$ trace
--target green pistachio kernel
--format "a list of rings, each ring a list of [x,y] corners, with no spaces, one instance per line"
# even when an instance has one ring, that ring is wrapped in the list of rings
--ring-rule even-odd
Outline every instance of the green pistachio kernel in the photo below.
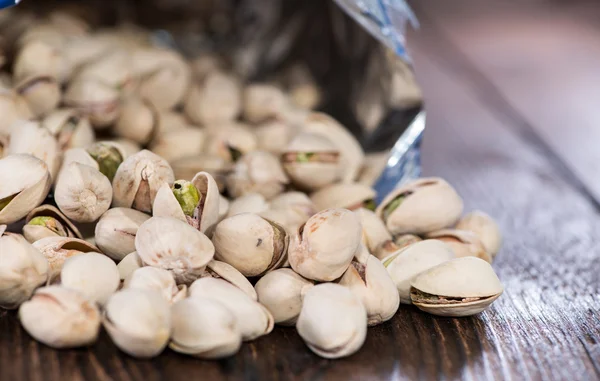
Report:
[[[195,186],[191,182],[184,180],[177,180],[171,188],[175,197],[180,205],[185,215],[192,217],[196,208],[198,205],[202,197]]]
[[[98,163],[100,172],[104,174],[112,182],[118,168],[123,161],[123,158],[118,149],[110,144],[102,143],[94,143],[87,151],[94,160]]]
[[[374,200],[372,199],[368,200],[367,200],[363,203],[363,207],[372,211],[375,211],[376,207],[376,204]]]
[[[315,153],[309,152],[299,152],[301,153],[297,153],[296,161],[301,163],[308,162],[310,161],[311,157],[315,155]]]
[[[6,197],[2,199],[0,199],[0,210],[3,210],[13,199],[16,195],[17,194]]]
[[[60,236],[66,237],[67,233],[65,229],[61,223],[56,219],[52,217],[43,216],[35,217],[29,221],[28,225],[44,226],[55,233]]]
[[[404,201],[405,197],[404,195],[400,195],[392,200],[384,209],[384,220],[387,220],[389,217],[401,204]]]

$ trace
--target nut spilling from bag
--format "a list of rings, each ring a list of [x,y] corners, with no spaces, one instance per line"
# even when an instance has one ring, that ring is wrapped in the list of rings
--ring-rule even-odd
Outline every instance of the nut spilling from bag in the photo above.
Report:
[[[357,141],[334,117],[311,110],[322,100],[321,92],[306,69],[296,64],[283,81],[252,82],[220,60],[209,56],[188,60],[176,51],[154,46],[149,33],[121,28],[93,33],[89,28],[68,32],[47,20],[48,33],[26,33],[14,43],[13,77],[0,97],[3,119],[0,125],[0,222],[0,259],[0,308],[17,309],[22,326],[34,339],[55,348],[93,345],[102,326],[120,350],[141,359],[157,356],[165,349],[210,360],[235,355],[246,342],[271,333],[274,325],[294,326],[311,351],[325,358],[340,358],[357,352],[364,343],[369,327],[393,319],[401,303],[411,304],[428,313],[445,316],[469,316],[485,310],[504,290],[491,265],[501,246],[500,229],[489,216],[476,210],[462,218],[463,201],[451,184],[440,178],[421,178],[397,188],[376,207],[374,188],[359,174],[374,171]]]

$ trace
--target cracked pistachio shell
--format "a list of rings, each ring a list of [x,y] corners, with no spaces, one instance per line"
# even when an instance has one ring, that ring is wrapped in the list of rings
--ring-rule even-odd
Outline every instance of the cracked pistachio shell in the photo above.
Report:
[[[246,86],[243,92],[243,103],[242,108],[243,114],[243,118],[250,123],[260,123],[275,117],[283,110],[289,107],[289,100],[286,94],[279,88],[273,85],[256,83]]]
[[[88,117],[93,127],[97,129],[102,129],[111,126],[116,120],[119,114],[120,110],[119,100],[120,96],[118,89],[94,79],[86,78],[78,78],[70,82],[64,94],[64,103],[69,106],[74,108],[81,113]]]
[[[240,272],[228,263],[212,259],[207,265],[205,274],[201,277],[210,277],[222,279],[237,287],[246,293],[251,298],[256,301],[257,299],[257,295],[255,289],[246,277]]]
[[[31,243],[43,238],[61,236],[83,239],[83,237],[75,225],[58,209],[51,205],[41,205],[30,212],[26,218],[26,224],[23,228],[23,235]],[[34,223],[30,223],[35,217],[41,217],[43,220],[37,219]],[[38,223],[43,221],[43,224]]]
[[[242,341],[242,337],[235,314],[219,301],[201,297],[194,297],[177,302],[172,308],[172,332],[169,347],[174,351],[200,358],[209,359],[216,359],[231,356],[239,351]]]
[[[225,192],[226,175],[231,171],[231,163],[217,156],[209,155],[196,155],[175,160],[170,163],[177,179],[191,180],[198,172],[207,172],[213,177],[216,182],[220,192]]]
[[[87,80],[99,82],[126,94],[131,92],[135,86],[132,69],[131,58],[130,53],[122,49],[114,49],[109,53],[101,56],[83,65],[78,71],[76,76],[76,80]]]
[[[155,154],[147,150],[143,150],[125,159],[125,160],[119,167],[113,181],[113,202],[114,206],[131,208],[145,212],[151,212],[153,203],[159,188],[166,181],[170,186],[175,180],[173,171],[166,160]]]
[[[212,239],[215,246],[215,258],[231,265],[247,277],[258,276],[278,267],[285,261],[289,238],[284,228],[255,214],[249,213],[243,213],[225,219],[217,224]]]
[[[45,162],[52,177],[55,179],[60,166],[61,154],[59,146],[57,141],[48,130],[42,127],[39,122],[23,121],[15,123],[15,127],[10,134],[9,143],[6,149],[6,154],[29,154]]]
[[[258,149],[272,153],[276,155],[280,155],[296,134],[298,130],[289,123],[277,120],[269,120],[255,127],[254,131],[258,144]]]
[[[208,134],[206,141],[204,154],[217,156],[229,162],[235,162],[243,155],[257,149],[258,143],[257,139],[253,131],[245,125],[233,122],[235,123],[228,123],[224,125],[220,124],[214,127],[207,126]]]
[[[444,243],[438,240],[425,240],[413,244],[407,247],[400,249],[383,259],[382,262],[390,276],[396,285],[400,298],[401,303],[406,304],[411,304],[410,293],[410,283],[418,274],[442,263],[454,259],[456,256],[450,247]]]
[[[199,125],[205,125],[233,121],[239,114],[241,110],[241,85],[236,77],[230,74],[219,71],[214,71],[208,73],[191,86],[184,103],[184,111],[190,120]]]
[[[318,190],[310,195],[311,199],[318,210],[323,210],[329,208],[343,208],[353,210],[363,207],[366,202],[372,202],[374,207],[373,199],[375,198],[376,194],[375,190],[367,186],[356,183],[339,183],[327,186]]]
[[[433,238],[444,242],[453,250],[457,257],[464,257],[471,256],[480,258],[491,263],[494,258],[486,251],[485,247],[479,238],[473,232],[454,229],[443,229],[428,234],[426,238]]]
[[[287,326],[294,326],[301,311],[304,294],[315,284],[313,282],[304,278],[288,268],[281,268],[272,271],[266,274],[256,283],[255,288],[258,297],[258,301],[268,309],[273,316],[275,324]]]
[[[207,277],[196,280],[190,287],[190,298],[195,298],[199,297],[206,298],[220,302],[234,314],[238,323],[238,327],[242,335],[242,340],[247,341],[252,340],[271,332],[274,324],[272,315],[264,306],[251,298],[244,292],[235,286],[221,279]]]
[[[182,158],[201,154],[203,150],[205,139],[205,132],[201,129],[194,127],[187,127],[161,133],[153,139],[149,147],[150,150],[170,162]]]
[[[380,259],[384,256],[390,254],[386,252],[391,249],[395,249],[395,247],[391,241],[392,237],[381,220],[377,216],[372,210],[361,208],[354,211],[354,212],[360,219],[362,227],[362,242],[368,249],[370,253],[371,253]]]
[[[30,244],[20,235],[16,234],[7,233],[0,236],[0,307],[10,309],[17,308],[20,304],[29,299],[35,289],[39,286],[46,282],[48,275],[48,263],[45,257],[35,248]]]
[[[429,269],[417,276],[411,283],[411,297],[413,304],[423,311],[436,315],[457,317],[474,315],[484,310],[503,293],[503,286],[489,263],[476,257],[464,257],[451,260]]]
[[[173,276],[169,271],[159,268],[148,266],[135,269],[125,280],[123,286],[124,290],[130,288],[154,291],[163,296],[167,302],[171,304],[183,299],[187,296],[187,285],[181,285],[178,287]]]
[[[337,284],[325,283],[314,286],[306,292],[301,311],[296,324],[296,329],[310,350],[321,357],[333,359],[348,356],[359,350],[365,341],[367,330],[367,313],[360,299],[347,288]]]
[[[502,235],[500,229],[494,219],[482,211],[474,211],[461,218],[456,226],[456,229],[470,231],[474,233],[480,239],[486,250],[492,256],[492,260],[496,256],[502,244]]]
[[[418,179],[402,186],[389,194],[376,209],[376,213],[385,222],[388,229],[394,235],[407,233],[424,234],[454,225],[461,215],[463,208],[463,201],[450,184],[440,178],[431,177]]]
[[[355,137],[348,130],[332,117],[323,113],[315,112],[308,115],[305,121],[304,131],[320,135],[329,139],[337,148],[340,154],[339,160],[341,169],[341,181],[347,183],[355,181],[362,167],[364,160],[364,153],[360,145]]]
[[[343,209],[327,209],[314,215],[301,227],[290,241],[288,252],[288,259],[292,268],[303,277],[318,281],[332,281],[338,278],[346,271],[359,247],[360,243],[362,227],[359,219],[353,212]]]
[[[59,78],[64,64],[63,58],[59,49],[55,46],[40,40],[27,43],[20,48],[15,58],[13,65],[13,76],[17,82],[35,76],[47,76],[55,78]]]
[[[146,101],[136,97],[130,97],[123,102],[121,106],[121,111],[119,116],[115,123],[113,130],[115,134],[120,137],[130,139],[138,144],[147,144],[157,132],[159,127],[159,117],[156,109]]]
[[[88,299],[101,305],[104,305],[110,296],[117,291],[120,285],[119,271],[115,262],[104,254],[90,252],[71,257],[66,260],[61,270],[60,277],[60,282],[62,286],[78,291]]]
[[[261,217],[282,226],[286,231],[293,231],[297,230],[299,226],[306,222],[305,219],[301,221],[298,217],[293,211],[284,209],[268,209],[257,214]]]
[[[95,233],[96,243],[103,253],[117,261],[121,260],[127,255],[135,251],[135,238],[139,228],[151,216],[133,209],[117,207],[110,209],[102,215],[95,228]]]
[[[113,341],[120,350],[134,357],[141,358],[149,358],[159,355],[168,343],[171,331],[171,315],[170,306],[163,296],[154,291],[129,288],[122,290],[112,295],[106,305],[102,318],[103,325]]]
[[[153,206],[153,216],[160,217],[170,217],[178,219],[189,224],[202,232],[210,235],[219,218],[219,205],[220,201],[218,187],[211,175],[205,172],[198,172],[188,185],[194,187],[199,195],[199,203],[194,208],[194,216],[186,216],[179,202],[175,196],[171,187],[164,183],[157,193]],[[198,214],[196,217],[196,210]]]
[[[9,90],[0,89],[0,115],[3,115],[0,119],[0,135],[8,136],[12,130],[16,122],[22,120],[27,120],[33,118],[33,115],[27,104],[23,98],[19,96],[14,92]]]
[[[47,237],[34,242],[33,246],[41,252],[47,260],[49,265],[49,272],[48,281],[51,282],[55,277],[59,275],[63,266],[65,261],[69,258],[83,253],[94,252],[96,253],[101,251],[97,247],[81,239],[66,237]]]
[[[87,147],[93,143],[95,139],[95,134],[88,119],[79,115],[74,109],[58,109],[47,115],[41,122],[42,126],[48,130],[56,138],[59,147],[62,152],[70,148],[81,147]]]
[[[24,329],[36,340],[54,348],[70,348],[90,345],[96,341],[100,326],[100,312],[96,306],[75,290],[60,286],[51,286],[38,289],[30,300],[22,304],[19,310],[19,319]]]
[[[283,167],[293,184],[302,189],[309,191],[314,191],[324,187],[337,181],[341,172],[341,168],[339,160],[339,150],[330,140],[325,137],[316,134],[303,132],[295,137],[285,149],[282,155]],[[307,156],[312,154],[319,155],[327,154],[326,160],[320,158],[315,161],[311,161]],[[299,154],[301,159],[302,160],[298,160]]]
[[[46,163],[30,155],[22,154],[13,154],[0,159],[0,178],[3,180],[0,183],[0,224],[7,224],[15,222],[26,216],[32,210],[41,204],[47,195],[51,185],[51,177]]]
[[[74,221],[84,223],[95,222],[109,209],[112,198],[112,187],[109,179],[96,169],[79,163],[71,163],[65,168],[64,168],[56,185],[54,195],[56,203],[62,212],[69,218]]]
[[[269,204],[266,200],[261,194],[257,193],[248,193],[231,201],[228,212],[227,217],[230,217],[238,214],[245,213],[251,213],[258,214],[265,211],[269,208]]]
[[[367,312],[368,325],[373,326],[384,322],[392,318],[398,309],[400,302],[399,294],[395,284],[387,272],[382,262],[373,255],[369,255],[364,262],[353,261],[339,281],[339,284],[348,288],[361,300]]]
[[[121,280],[125,280],[132,272],[144,266],[142,261],[136,251],[131,253],[127,254],[124,258],[120,260],[117,266]]]
[[[57,107],[61,99],[61,92],[60,85],[54,77],[45,76],[36,76],[24,79],[15,86],[15,91],[23,98],[29,109],[35,117],[41,117],[46,115]]]
[[[178,284],[189,284],[202,275],[207,264],[214,256],[215,248],[209,238],[201,232],[184,222],[173,218],[163,217],[152,217],[141,225],[135,238],[136,251],[144,263],[148,265],[169,270],[175,278]]]
[[[246,154],[237,161],[232,172],[227,178],[227,185],[229,193],[234,197],[239,197],[249,193],[258,193],[263,195],[266,199],[270,199],[283,192],[284,188],[289,182],[288,178],[284,171],[277,157],[269,153],[261,151],[255,151]]]

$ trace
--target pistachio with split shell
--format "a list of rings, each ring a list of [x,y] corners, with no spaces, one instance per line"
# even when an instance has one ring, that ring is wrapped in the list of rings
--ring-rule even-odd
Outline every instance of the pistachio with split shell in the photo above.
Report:
[[[184,111],[190,120],[199,125],[204,125],[227,122],[236,119],[241,110],[241,86],[237,78],[232,75],[217,70],[207,73],[194,84],[191,87],[184,103]]]
[[[153,206],[153,215],[160,217],[170,217],[178,219],[189,224],[193,227],[201,231],[210,235],[214,227],[218,220],[219,201],[219,192],[216,183],[210,174],[203,172],[198,172],[191,181],[181,180],[176,180],[170,188],[165,182],[157,193]]]
[[[20,121],[15,124],[10,136],[8,145],[5,152],[9,155],[14,154],[29,154],[45,162],[52,177],[56,178],[60,165],[61,153],[57,141],[48,130],[42,127],[39,122],[27,121]]]
[[[353,210],[360,208],[365,208],[374,211],[376,206],[374,200],[376,193],[374,189],[357,183],[339,183],[326,186],[311,194],[311,199],[318,210],[330,208],[343,208]]]
[[[30,78],[34,76],[48,76],[54,78],[59,78],[63,70],[64,60],[59,49],[55,46],[43,41],[38,40],[27,43],[20,48],[13,63],[13,77],[17,82],[26,78]]]
[[[269,310],[273,316],[275,324],[290,326],[294,326],[301,311],[304,294],[315,284],[313,282],[304,278],[288,268],[281,268],[272,271],[266,274],[256,283],[255,287],[259,302]]]
[[[382,262],[390,276],[396,285],[400,298],[401,303],[407,304],[411,304],[410,293],[410,283],[418,274],[442,263],[454,259],[456,256],[450,247],[444,243],[438,240],[425,240],[413,244],[397,251],[382,259]]]
[[[234,166],[233,170],[227,178],[227,187],[230,194],[234,197],[239,197],[249,193],[258,193],[263,195],[266,199],[270,199],[281,193],[289,182],[288,178],[284,171],[277,157],[269,153],[261,151],[255,151],[246,154],[239,159]]]
[[[144,265],[140,258],[137,254],[137,252],[133,252],[128,254],[120,260],[117,266],[120,276],[120,280],[124,280],[134,271],[144,266]]]
[[[61,92],[60,85],[57,80],[53,77],[43,75],[39,76],[34,76],[24,79],[15,85],[15,91],[24,100],[34,117],[41,117],[46,115],[57,107],[61,98]]]
[[[483,311],[503,293],[503,286],[489,263],[476,257],[464,257],[447,261],[420,274],[411,282],[411,290],[410,294],[412,303],[422,310],[435,315],[456,317],[473,315]]]
[[[96,253],[101,251],[95,246],[81,239],[68,237],[46,237],[34,242],[33,246],[42,253],[47,260],[49,265],[48,272],[48,281],[51,282],[55,277],[59,275],[63,266],[65,261],[69,258],[83,253],[96,252]]]
[[[173,172],[167,161],[155,154],[147,150],[143,150],[125,159],[125,160],[119,167],[113,180],[113,205],[119,207],[126,207],[135,209],[145,212],[151,212],[153,203],[159,188],[165,182],[171,185],[175,180]]]
[[[401,234],[401,235],[394,236],[393,241],[399,250],[400,249],[421,241],[423,239],[416,235],[412,234]]]
[[[463,201],[451,185],[441,178],[432,177],[417,179],[391,192],[377,208],[376,213],[385,223],[389,231],[394,235],[407,233],[424,234],[454,225],[461,215],[463,208]]]
[[[120,113],[114,125],[114,132],[117,136],[130,139],[139,144],[147,144],[159,130],[159,118],[158,111],[151,105],[147,102],[137,97],[129,97],[122,103]]]
[[[297,128],[286,122],[274,119],[267,121],[255,127],[254,132],[257,139],[258,149],[272,153],[279,156],[297,133]]]
[[[235,162],[245,154],[256,150],[258,144],[257,139],[253,132],[245,125],[238,123],[229,123],[224,125],[220,124],[216,127],[207,126],[208,134],[205,146],[204,153],[210,155],[214,155],[230,162]]]
[[[97,307],[77,291],[61,286],[51,286],[38,289],[29,301],[22,304],[19,310],[19,319],[23,327],[34,339],[54,348],[70,348],[90,345],[96,341],[100,326],[100,313]]]
[[[167,345],[171,331],[171,314],[169,303],[158,293],[154,291],[135,289],[130,288],[122,290],[112,295],[105,306],[102,322],[109,335],[118,348],[132,356],[140,358],[149,358],[159,355]]]
[[[24,154],[13,154],[0,159],[0,178],[3,180],[0,183],[0,224],[9,224],[17,221],[26,216],[29,212],[42,203],[49,191],[51,184],[51,178],[47,164],[33,156]]]
[[[360,145],[355,137],[348,130],[332,117],[326,114],[318,112],[315,112],[308,115],[305,121],[304,131],[320,135],[325,137],[335,145],[339,154],[339,161],[341,169],[340,177],[342,182],[351,182],[355,181],[362,167],[364,159],[364,153]]]
[[[116,207],[110,209],[102,215],[95,227],[95,233],[96,243],[102,252],[115,260],[120,261],[127,255],[135,251],[135,238],[139,227],[151,216],[133,209]]]
[[[129,288],[155,291],[164,297],[166,301],[171,304],[183,299],[187,296],[187,286],[183,285],[177,286],[177,285],[173,276],[169,271],[159,268],[149,266],[145,266],[137,269],[130,273],[124,282],[123,286],[124,290]]]
[[[285,149],[281,156],[284,169],[294,185],[308,191],[313,191],[324,187],[337,181],[341,172],[341,168],[339,159],[340,153],[336,146],[328,139],[322,136],[310,133],[301,133],[295,137]]]
[[[433,238],[444,242],[453,250],[457,257],[462,257],[471,256],[480,258],[491,263],[493,258],[486,250],[485,247],[481,241],[473,232],[454,229],[443,229],[428,234],[426,238]]]
[[[177,352],[207,359],[216,359],[230,356],[238,352],[242,342],[242,337],[235,314],[219,301],[198,296],[177,302],[172,308],[172,333],[169,348]]]
[[[289,100],[285,93],[279,88],[275,86],[267,84],[256,83],[246,86],[243,92],[243,107],[242,105],[243,118],[250,123],[260,123],[277,116],[280,112],[289,107]]]
[[[368,255],[366,259],[360,260],[354,260],[340,279],[338,283],[350,289],[355,295],[359,297],[365,307],[367,314],[368,325],[371,326],[379,324],[391,319],[399,308],[400,300],[398,291],[394,282],[386,271],[386,269],[379,259],[372,255]]]
[[[202,152],[204,146],[205,136],[205,132],[201,129],[193,127],[186,127],[158,134],[153,140],[149,147],[150,150],[170,162],[181,158],[198,155]]]
[[[298,273],[306,278],[318,281],[332,281],[338,278],[346,271],[359,247],[360,243],[362,227],[359,219],[353,212],[343,209],[327,209],[314,215],[302,226],[298,230],[289,242],[288,257],[291,267]]]
[[[101,215],[109,209],[113,195],[110,180],[99,171],[89,166],[74,162],[62,169],[61,174],[56,185],[54,195],[56,203],[62,212],[69,218],[78,222],[94,222],[99,219]]]
[[[374,256],[380,259],[398,248],[396,246],[392,241],[392,237],[387,230],[381,219],[378,218],[376,214],[369,209],[361,208],[354,211],[354,212],[360,219],[362,227],[362,242]]]
[[[97,164],[97,169],[108,178],[111,183],[119,167],[125,159],[125,155],[123,149],[118,144],[110,142],[96,142],[88,147],[86,151]]]
[[[216,252],[215,258],[230,264],[247,277],[259,276],[282,265],[286,258],[286,253],[290,238],[282,226],[251,213],[243,213],[225,219],[217,224],[213,237]]]
[[[75,225],[58,209],[51,205],[41,205],[30,212],[26,218],[26,223],[23,229],[23,234],[26,239],[32,243],[40,239],[47,237],[72,237],[82,239],[83,237]]]
[[[252,299],[256,301],[257,299],[257,295],[255,289],[246,277],[234,267],[227,263],[213,259],[207,264],[205,272],[201,277],[210,277],[222,279],[237,287],[243,291]]]
[[[227,215],[229,217],[239,214],[244,213],[250,213],[259,214],[269,209],[269,204],[266,200],[261,194],[257,193],[249,193],[235,199],[230,203]]]
[[[207,277],[196,280],[190,287],[190,298],[195,298],[199,297],[206,298],[220,302],[234,314],[238,323],[238,327],[242,335],[242,339],[246,341],[252,340],[271,332],[274,324],[272,315],[264,306],[252,299],[243,291],[231,284],[221,279]]]
[[[78,115],[76,111],[72,109],[58,109],[48,114],[41,122],[42,126],[48,130],[55,138],[61,151],[71,148],[78,147],[86,147],[92,144],[95,139],[95,134],[87,118]]]
[[[0,115],[3,115],[0,119],[0,135],[8,136],[12,130],[15,123],[20,120],[25,120],[33,118],[33,115],[24,99],[18,95],[13,91],[0,89]]]
[[[74,108],[83,115],[88,117],[93,127],[97,129],[107,128],[115,122],[120,112],[119,102],[120,96],[119,91],[109,85],[93,79],[85,78],[79,78],[70,82],[64,94],[64,103],[68,106]]]
[[[175,178],[180,179],[190,180],[199,172],[207,172],[213,177],[216,182],[220,192],[224,192],[226,184],[226,177],[231,170],[231,163],[228,161],[217,156],[209,155],[196,155],[175,160],[170,163],[175,174]]]
[[[201,276],[207,264],[214,256],[215,248],[209,238],[200,231],[177,219],[166,217],[152,217],[141,225],[135,238],[136,250],[144,264],[168,270],[172,273],[178,284],[188,284]]]
[[[17,308],[20,304],[29,299],[35,289],[39,286],[46,282],[48,275],[48,263],[45,257],[19,234],[1,232],[0,235],[0,307],[10,309]],[[6,225],[0,225],[0,231],[5,229]]]
[[[60,282],[62,286],[78,291],[89,300],[99,304],[104,305],[110,296],[119,289],[120,281],[119,272],[116,265],[113,260],[103,254],[90,252],[70,257],[66,259],[60,273]]]
[[[348,356],[359,350],[365,341],[367,330],[367,313],[360,299],[344,286],[331,283],[327,283],[314,286],[306,292],[301,311],[296,324],[297,331],[311,351],[322,357],[331,359]]]
[[[301,225],[306,221],[299,221],[296,214],[292,211],[283,209],[268,209],[258,213],[257,214],[261,217],[268,220],[273,222],[283,227],[287,231],[295,231]]]
[[[487,252],[491,255],[492,259],[495,257],[500,249],[502,242],[502,235],[497,224],[490,216],[483,212],[476,210],[466,215],[460,219],[456,226],[456,229],[473,232],[480,240],[484,246]]]

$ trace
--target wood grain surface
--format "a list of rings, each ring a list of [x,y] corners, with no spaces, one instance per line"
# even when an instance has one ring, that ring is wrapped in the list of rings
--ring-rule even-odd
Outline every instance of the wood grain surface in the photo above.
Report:
[[[404,305],[391,321],[370,329],[364,348],[349,358],[333,361],[321,359],[309,352],[293,328],[277,328],[268,336],[244,345],[239,355],[223,361],[201,361],[168,351],[151,361],[135,360],[118,351],[104,332],[93,348],[56,351],[35,342],[19,327],[15,313],[0,311],[0,380],[255,380],[384,380],[445,379],[478,380],[591,380],[600,378],[600,240],[600,212],[597,195],[589,185],[600,181],[581,159],[599,154],[592,141],[580,146],[572,139],[583,139],[585,131],[594,131],[593,124],[570,125],[568,131],[546,122],[559,106],[578,108],[578,103],[562,101],[571,94],[544,97],[537,110],[528,107],[526,116],[517,104],[535,89],[529,79],[540,85],[545,75],[561,73],[558,67],[543,71],[550,62],[536,59],[535,49],[559,49],[555,46],[540,46],[539,28],[525,28],[520,36],[530,42],[502,47],[521,67],[538,76],[514,76],[496,67],[486,52],[494,52],[495,38],[503,39],[505,30],[496,19],[493,34],[480,17],[502,17],[509,21],[517,13],[521,23],[539,22],[537,9],[546,6],[545,2],[534,2],[523,12],[518,2],[503,2],[502,12],[486,7],[470,8],[476,1],[456,1],[457,9],[444,6],[438,1],[420,0],[414,4],[422,23],[420,31],[411,34],[410,42],[418,76],[424,89],[429,120],[423,150],[424,174],[444,176],[458,188],[469,208],[483,209],[498,219],[505,236],[504,247],[493,264],[506,288],[502,297],[488,310],[475,317],[454,319],[434,317]],[[588,12],[571,12],[582,23],[594,23]],[[576,98],[589,89],[572,86],[568,88]],[[567,60],[559,62],[563,71],[571,70]],[[473,39],[479,39],[481,49],[471,46]],[[546,25],[545,33],[554,33],[551,25]],[[491,45],[484,49],[486,32]],[[600,40],[600,28],[595,31],[596,42]],[[592,119],[594,108],[585,108]],[[503,63],[511,62],[510,56],[502,58]],[[597,75],[598,65],[589,68]],[[578,39],[575,35],[556,37]],[[501,80],[502,86],[489,86]]]

